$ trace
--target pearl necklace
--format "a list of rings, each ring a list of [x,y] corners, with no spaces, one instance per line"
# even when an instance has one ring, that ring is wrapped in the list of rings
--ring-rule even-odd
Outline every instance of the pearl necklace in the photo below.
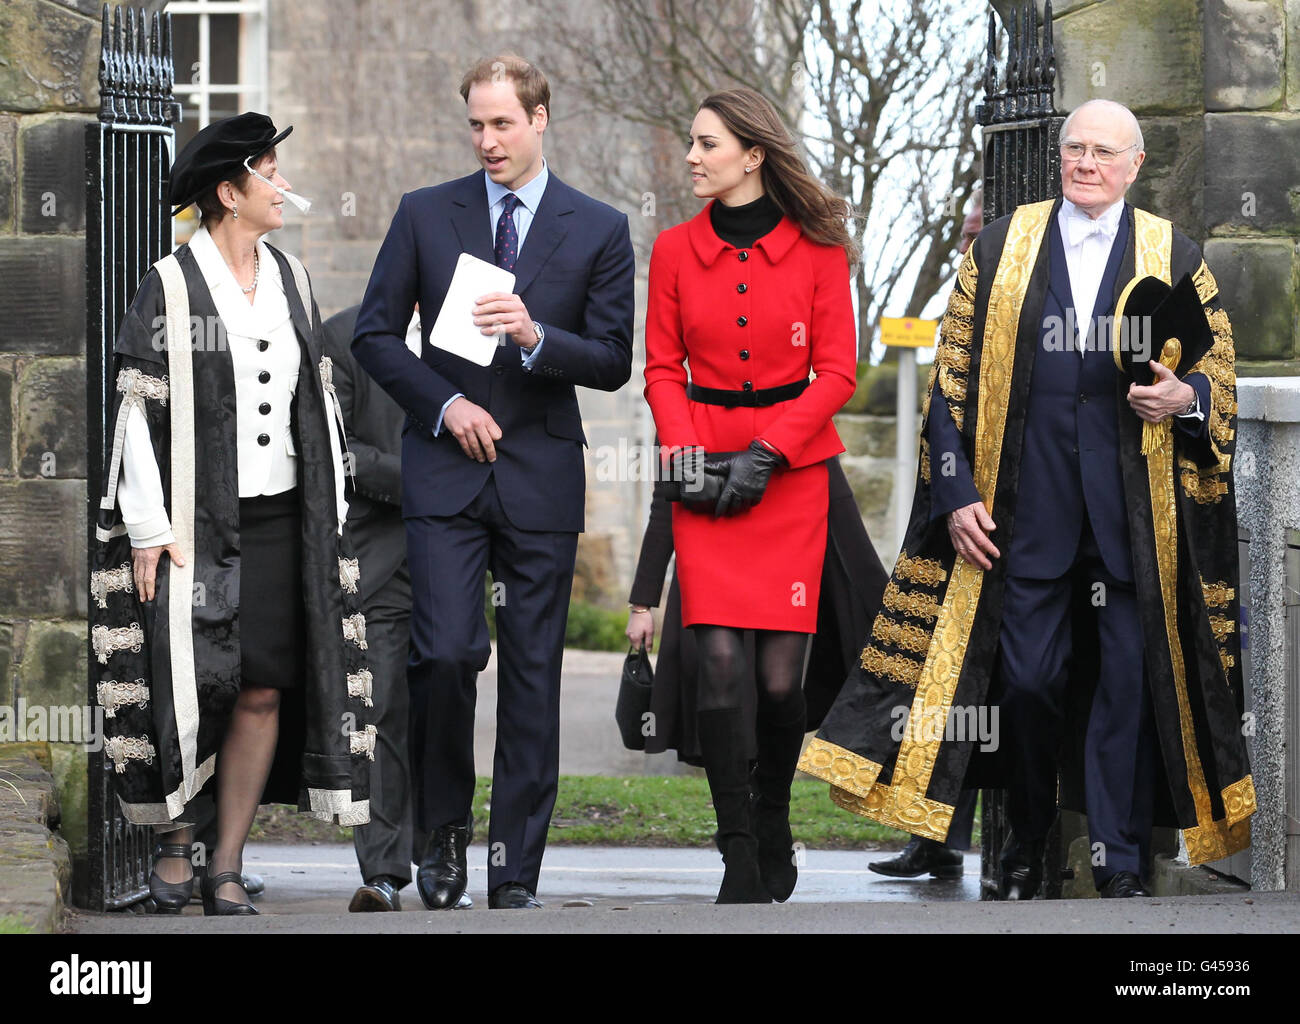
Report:
[[[244,294],[250,294],[256,289],[260,275],[260,260],[256,248],[254,251],[254,263],[255,271],[253,279],[250,285],[246,287],[241,286],[241,289]]]

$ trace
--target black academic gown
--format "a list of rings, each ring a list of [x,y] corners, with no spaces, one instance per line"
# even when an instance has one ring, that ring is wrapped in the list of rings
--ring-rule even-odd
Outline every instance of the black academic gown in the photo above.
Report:
[[[90,608],[100,703],[113,712],[105,721],[107,750],[125,817],[136,824],[190,823],[196,819],[190,804],[215,772],[216,758],[240,685],[240,552],[234,372],[222,329],[193,332],[191,388],[180,388],[166,331],[167,305],[163,278],[157,265],[142,280],[117,338],[113,371],[117,382],[110,424],[123,423],[124,403],[132,400],[143,407],[163,485],[167,514],[176,527],[178,500],[193,506],[193,592],[189,609],[170,581],[175,568],[165,554],[158,564],[156,600],[141,605],[131,580],[131,548],[114,495],[121,437],[110,452],[105,495],[99,512]],[[336,477],[329,432],[338,429],[328,357],[323,357],[320,316],[313,299],[300,296],[291,259],[273,248],[301,353],[300,373],[290,416],[298,458],[303,546],[303,595],[307,627],[303,719],[282,724],[282,735],[298,736],[303,754],[286,791],[268,796],[293,801],[317,817],[347,825],[368,821],[368,765],[373,756],[374,732],[367,724],[368,681],[364,619],[360,614],[357,564],[337,524]],[[173,254],[182,272],[190,325],[218,325],[220,320],[202,274],[187,245]]]

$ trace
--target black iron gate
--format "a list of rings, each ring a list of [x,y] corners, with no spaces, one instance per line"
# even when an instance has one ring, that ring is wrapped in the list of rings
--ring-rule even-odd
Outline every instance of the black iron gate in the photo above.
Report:
[[[93,566],[96,522],[114,380],[111,375],[113,345],[124,315],[144,274],[153,263],[172,250],[172,225],[166,197],[179,105],[174,102],[170,15],[120,7],[104,6],[99,64],[100,108],[98,120],[86,126],[86,242],[88,493],[87,540]],[[88,756],[88,854],[85,884],[77,887],[79,897],[93,910],[121,909],[147,898],[153,839],[149,828],[126,823],[119,809],[107,761],[100,750]],[[88,704],[97,705],[95,659],[91,655],[88,677]]]
[[[1051,0],[1047,0],[1041,27],[1033,1],[1012,9],[1007,33],[1008,53],[1000,90],[998,70],[999,38],[996,14],[989,12],[987,57],[984,78],[985,100],[976,108],[983,135],[983,218],[985,224],[1011,213],[1019,205],[1057,197],[1060,193],[1059,137],[1064,118],[1056,110],[1053,97],[1056,74]],[[984,790],[981,817],[981,899],[996,898],[1000,873],[999,856],[1008,832],[1004,791]],[[1060,898],[1065,870],[1059,820],[1047,838],[1042,891],[1045,898]]]

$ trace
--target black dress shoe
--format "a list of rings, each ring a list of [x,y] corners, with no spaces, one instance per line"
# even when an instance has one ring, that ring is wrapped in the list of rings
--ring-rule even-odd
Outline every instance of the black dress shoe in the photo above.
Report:
[[[1141,881],[1137,875],[1128,871],[1121,871],[1112,876],[1099,890],[1101,898],[1117,898],[1150,897],[1151,893],[1142,885]]]
[[[896,857],[868,863],[868,868],[871,872],[893,877],[914,878],[926,873],[941,879],[954,879],[962,877],[964,870],[963,856],[960,850],[951,850],[935,840],[914,836]]]
[[[537,899],[534,894],[521,884],[510,882],[497,887],[489,896],[489,908],[494,909],[541,909],[543,905]]]
[[[473,820],[471,816],[464,825],[447,825],[434,829],[430,835],[424,856],[417,870],[416,886],[424,905],[431,910],[454,909],[463,906],[461,899],[465,894],[468,880],[467,867],[467,849],[473,838]]]
[[[397,889],[388,877],[378,877],[366,883],[357,889],[348,906],[349,912],[379,912],[400,911],[401,907]]]
[[[1001,868],[1000,899],[1007,901],[1032,900],[1038,893],[1042,880],[1042,869],[1045,844],[1043,840],[1020,841],[1013,832],[1008,838],[1001,855]]]

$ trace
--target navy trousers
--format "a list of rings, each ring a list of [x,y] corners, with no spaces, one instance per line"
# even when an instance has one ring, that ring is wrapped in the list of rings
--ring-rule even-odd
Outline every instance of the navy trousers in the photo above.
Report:
[[[1050,581],[1007,576],[1001,637],[1001,720],[1009,763],[1008,816],[1017,837],[1030,841],[1043,840],[1054,819],[1057,805],[1058,754],[1062,739],[1067,675],[1066,664],[1071,648],[1070,596],[1078,573],[1084,574],[1099,619],[1100,671],[1085,738],[1085,786],[1094,878],[1099,888],[1119,870],[1145,874],[1152,821],[1157,749],[1151,705],[1143,668],[1142,633],[1133,583],[1123,583],[1107,572],[1086,517],[1077,555],[1070,572]]]
[[[512,526],[502,508],[492,474],[464,511],[449,517],[414,517],[405,519],[412,590],[411,653],[408,669],[416,829],[425,837],[433,828],[465,822],[471,811],[475,779],[473,744],[477,673],[486,666],[491,650],[484,609],[485,573],[491,571],[497,639],[497,724],[489,833],[488,892],[510,881],[536,891],[558,779],[560,682],[564,639],[578,533],[527,531]]]

